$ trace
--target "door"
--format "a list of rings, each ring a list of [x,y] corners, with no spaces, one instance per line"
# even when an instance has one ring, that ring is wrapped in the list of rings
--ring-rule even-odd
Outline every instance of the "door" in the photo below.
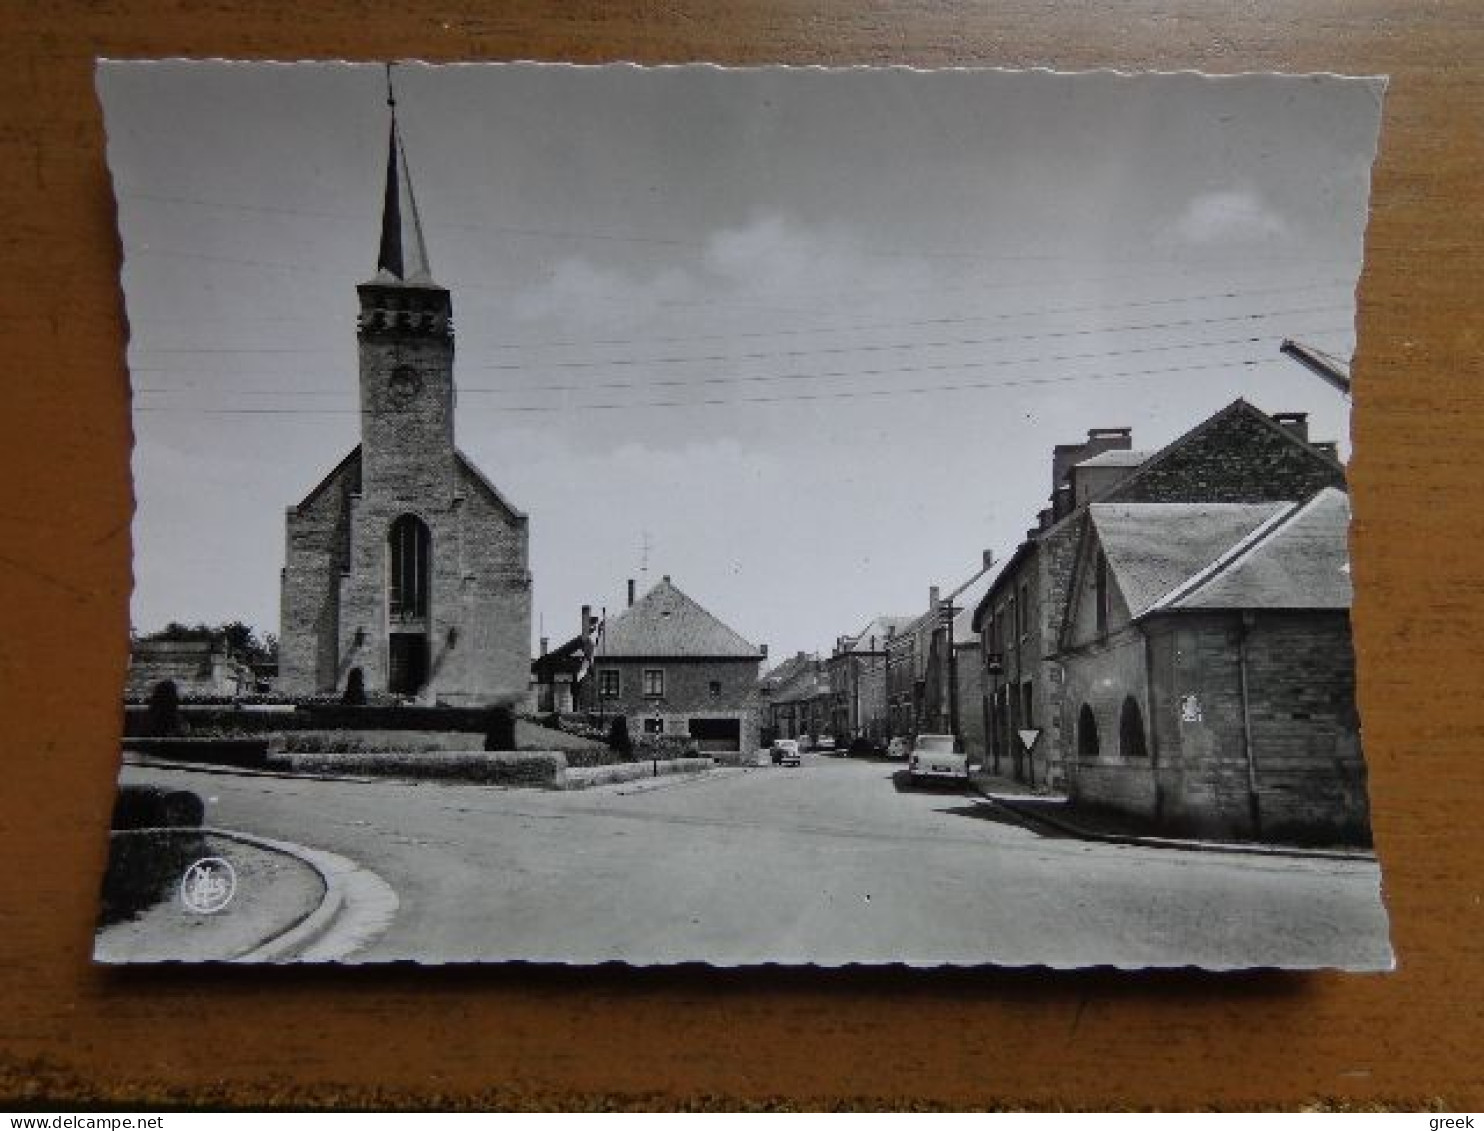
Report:
[[[388,691],[394,694],[413,696],[417,694],[426,682],[428,673],[428,654],[427,639],[424,634],[400,632],[390,634]]]
[[[702,752],[735,752],[741,749],[741,727],[739,718],[713,719],[691,719],[689,723],[690,736],[694,739]]]

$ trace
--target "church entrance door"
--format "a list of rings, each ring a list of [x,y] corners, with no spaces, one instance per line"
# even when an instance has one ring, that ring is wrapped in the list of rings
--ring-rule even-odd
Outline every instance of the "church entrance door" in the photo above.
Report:
[[[393,632],[390,636],[388,691],[393,694],[416,695],[428,679],[428,646],[426,634],[407,632]]]

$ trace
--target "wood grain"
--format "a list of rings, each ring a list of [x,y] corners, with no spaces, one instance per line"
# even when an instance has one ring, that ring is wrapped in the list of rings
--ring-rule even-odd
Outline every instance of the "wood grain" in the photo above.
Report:
[[[811,1106],[1295,1106],[1306,1103],[1484,1106],[1484,835],[1484,648],[1481,331],[1484,327],[1484,17],[1476,0],[1323,0],[1007,3],[824,0],[820,3],[500,3],[448,0],[434,8],[355,0],[319,3],[69,2],[7,5],[0,54],[0,316],[6,359],[0,445],[7,488],[0,503],[0,753],[7,773],[0,813],[0,1102],[47,1094],[68,1102],[471,1104],[538,1107]],[[130,580],[130,428],[117,245],[91,68],[94,57],[533,59],[1044,66],[1063,68],[1330,71],[1390,75],[1361,298],[1353,473],[1361,694],[1375,815],[1401,969],[1392,976],[945,972],[484,969],[303,972],[181,969],[119,976],[87,962],[115,765]]]

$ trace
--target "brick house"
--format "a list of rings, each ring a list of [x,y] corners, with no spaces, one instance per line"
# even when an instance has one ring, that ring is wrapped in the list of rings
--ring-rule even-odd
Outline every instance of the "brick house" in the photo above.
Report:
[[[726,761],[745,760],[759,745],[758,674],[765,652],[736,633],[675,586],[668,575],[641,598],[605,623],[596,644],[592,675],[581,682],[578,694],[584,709],[608,718],[625,716],[632,735],[675,736],[692,742],[702,751]]]
[[[345,687],[352,669],[360,669],[366,690],[461,705],[522,704],[528,694],[531,584],[526,519],[455,446],[452,306],[450,292],[433,281],[395,115],[391,127],[377,275],[357,288],[361,443],[287,514],[285,566],[282,573],[279,690],[288,694],[330,693]]]
[[[972,610],[992,575],[993,555],[985,550],[978,569],[944,598],[939,585],[929,587],[928,610],[890,636],[887,646],[887,712],[891,735],[914,736],[920,733],[951,733],[970,741],[974,748],[964,747],[974,756],[982,752],[983,665],[978,659],[978,642],[973,639]],[[966,658],[967,672],[958,662]]]
[[[914,618],[906,616],[877,616],[854,636],[840,637],[827,664],[831,698],[831,731],[838,740],[848,741],[858,737],[880,740],[887,734],[887,700],[886,677],[887,645],[897,632],[911,624]]]
[[[800,653],[770,673],[769,707],[770,711],[769,727],[773,737],[818,739],[822,734],[831,734],[831,716],[833,701],[826,662],[816,656]]]
[[[1133,813],[1177,830],[1206,835],[1365,843],[1369,840],[1365,771],[1359,739],[1349,618],[1351,595],[1347,542],[1350,511],[1345,492],[1328,486],[1304,502],[1091,504],[1080,542],[1057,659],[1065,671],[1062,731],[1075,737],[1066,761],[1068,791],[1073,802]]]
[[[1129,428],[1091,429],[1085,442],[1053,448],[1051,501],[976,606],[971,624],[980,637],[985,668],[989,734],[987,769],[1036,784],[1065,785],[1065,761],[1071,736],[1062,731],[1062,670],[1053,658],[1066,609],[1071,575],[1088,508],[1091,502],[1265,502],[1306,500],[1325,487],[1345,488],[1345,475],[1332,443],[1310,443],[1304,414],[1268,415],[1240,398],[1156,452],[1134,451]],[[1040,731],[1029,753],[1017,732]]]

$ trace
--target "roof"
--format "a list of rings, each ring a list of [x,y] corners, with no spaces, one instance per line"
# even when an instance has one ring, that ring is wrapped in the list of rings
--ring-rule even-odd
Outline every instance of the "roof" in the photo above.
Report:
[[[1326,487],[1306,503],[1292,505],[1158,602],[1148,611],[1228,609],[1349,609],[1353,596],[1348,555],[1349,499],[1343,491]]]
[[[1177,503],[1093,504],[1088,507],[1091,522],[1108,564],[1133,618],[1138,618],[1173,589],[1197,573],[1274,516],[1289,509],[1290,503]]]
[[[818,662],[811,657],[810,662],[796,671],[778,685],[772,696],[773,703],[799,702],[830,694],[830,686],[828,678]]]
[[[783,661],[765,674],[760,680],[760,685],[770,689],[775,689],[782,686],[794,678],[811,664],[817,662],[817,657],[806,654],[796,654]]]
[[[1143,463],[1152,454],[1147,450],[1127,450],[1113,449],[1095,455],[1074,465],[1081,468],[1098,467],[1135,467]]]
[[[405,151],[393,108],[389,129],[387,167],[382,226],[375,283],[434,286],[429,260]]]
[[[455,458],[458,465],[476,485],[483,489],[497,504],[517,520],[526,520],[528,516],[512,504],[493,484],[462,450],[455,450]]]
[[[1240,414],[1256,420],[1343,475],[1345,469],[1336,455],[1301,437],[1240,396],[1224,408],[1203,420],[1144,460],[1139,466],[1107,488],[1103,497],[1126,491],[1139,482],[1146,480],[1150,474],[1198,438],[1228,418]]]
[[[668,657],[762,659],[759,650],[681,591],[666,577],[633,605],[606,623],[598,654],[604,658],[638,657],[651,658]]]
[[[876,617],[851,640],[845,651],[853,653],[869,652],[873,650],[878,651],[884,650],[887,640],[896,634],[904,631],[919,618],[910,615],[896,616],[883,616]]]
[[[541,675],[574,672],[580,670],[583,660],[582,636],[579,634],[534,659],[531,664],[532,672]]]
[[[973,626],[978,605],[987,594],[1006,563],[996,562],[991,568],[984,570],[959,589],[952,597],[959,610],[954,618],[954,643],[968,643],[977,640],[977,632]]]

